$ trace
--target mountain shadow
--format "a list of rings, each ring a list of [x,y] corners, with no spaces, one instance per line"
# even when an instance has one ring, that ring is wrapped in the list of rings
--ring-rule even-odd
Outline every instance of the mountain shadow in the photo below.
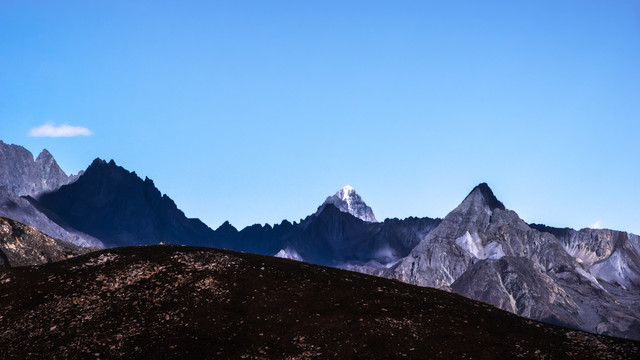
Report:
[[[184,214],[167,195],[162,195],[149,178],[142,179],[134,172],[130,172],[119,166],[112,160],[108,162],[97,158],[76,182],[63,186],[57,191],[40,196],[39,202],[52,211],[72,227],[100,239],[108,247],[165,243],[189,245],[209,245],[214,231],[197,219],[189,219]]]

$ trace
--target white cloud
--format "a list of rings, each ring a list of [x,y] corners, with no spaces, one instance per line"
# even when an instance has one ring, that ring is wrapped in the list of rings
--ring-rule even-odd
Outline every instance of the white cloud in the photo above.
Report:
[[[600,220],[597,221],[593,224],[589,227],[593,229],[598,229],[602,227],[602,224]]]
[[[62,137],[85,136],[89,136],[94,133],[87,128],[79,126],[71,126],[67,124],[63,124],[59,126],[55,126],[51,123],[48,123],[41,126],[32,128],[29,133],[29,137]]]

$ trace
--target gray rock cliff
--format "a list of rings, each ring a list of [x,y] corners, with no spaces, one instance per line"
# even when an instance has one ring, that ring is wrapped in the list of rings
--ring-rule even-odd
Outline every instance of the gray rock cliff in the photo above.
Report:
[[[57,163],[48,150],[44,149],[35,160],[30,152],[22,146],[14,145],[8,145],[0,140],[0,215],[34,227],[51,237],[69,242],[79,246],[104,247],[100,240],[76,230],[66,224],[53,213],[41,207],[35,198],[45,193],[57,190],[62,186],[76,181],[82,173],[68,177]]]
[[[9,145],[0,140],[0,186],[5,186],[12,192],[20,196],[31,196],[35,198],[43,193],[56,190],[60,187],[76,180],[78,176],[67,176],[60,168],[51,154],[45,149],[41,152],[35,160],[30,152],[22,146],[14,145]]]
[[[640,244],[636,235],[603,230],[564,231],[560,239],[551,231],[539,231],[529,226],[514,212],[505,208],[495,197],[486,184],[480,184],[433,230],[404,258],[395,265],[377,274],[415,284],[448,290],[483,301],[525,317],[594,332],[640,339],[640,314],[637,310],[640,294]]]

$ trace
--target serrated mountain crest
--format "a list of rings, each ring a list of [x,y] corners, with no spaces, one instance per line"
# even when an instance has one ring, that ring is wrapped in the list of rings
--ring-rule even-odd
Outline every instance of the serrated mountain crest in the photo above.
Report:
[[[77,180],[77,176],[67,176],[59,166],[54,158],[48,150],[44,149],[34,161],[32,153],[22,146],[7,144],[0,140],[0,186],[5,186],[16,195],[21,196],[27,195],[35,198],[43,193],[54,191],[62,186]]]
[[[108,162],[101,159],[95,159],[82,176],[77,181],[54,192],[45,194],[40,197],[39,202],[60,217],[69,225],[101,240],[108,246],[120,246],[154,244],[160,242],[201,246],[210,244],[214,231],[197,219],[189,219],[166,194],[162,194],[150,179],[143,180],[135,172],[131,172],[118,165],[112,160]],[[85,216],[89,212],[93,216]]]

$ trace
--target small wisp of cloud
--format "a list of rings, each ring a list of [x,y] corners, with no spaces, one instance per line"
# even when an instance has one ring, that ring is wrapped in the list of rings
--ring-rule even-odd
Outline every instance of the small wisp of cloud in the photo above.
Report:
[[[41,126],[32,128],[29,133],[29,137],[64,137],[85,136],[89,136],[94,133],[87,128],[79,126],[73,126],[66,124],[56,126],[52,123],[48,123]]]
[[[602,226],[602,224],[600,220],[597,221],[593,224],[590,226],[590,228],[595,229],[600,229]]]

